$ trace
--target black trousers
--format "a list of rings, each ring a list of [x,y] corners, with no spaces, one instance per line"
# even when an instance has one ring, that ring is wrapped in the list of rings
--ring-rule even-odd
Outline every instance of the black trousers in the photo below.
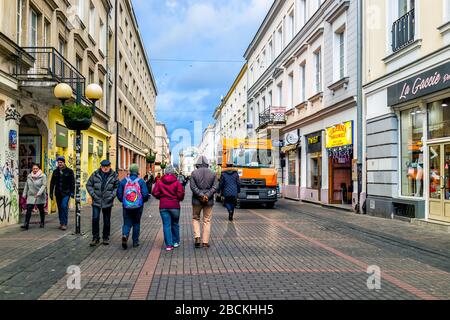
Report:
[[[92,227],[93,239],[98,240],[100,240],[100,216],[101,210],[103,213],[103,240],[109,240],[110,235],[111,223],[111,215],[112,207],[110,208],[104,208],[102,209],[98,207],[94,206],[93,207]]]
[[[32,212],[35,206],[35,205],[32,205],[28,204],[27,206],[27,210],[25,220],[25,224],[27,225],[30,223]],[[36,205],[38,208],[40,213],[40,221],[41,223],[45,223],[45,212],[44,210],[45,204],[40,204]]]

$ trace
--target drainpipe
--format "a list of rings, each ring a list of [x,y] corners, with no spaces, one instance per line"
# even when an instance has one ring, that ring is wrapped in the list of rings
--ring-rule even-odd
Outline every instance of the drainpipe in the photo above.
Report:
[[[115,0],[114,17],[115,15],[114,40],[114,62],[115,66],[114,75],[114,115],[116,127],[116,172],[119,173],[119,167],[120,169],[119,160],[119,154],[120,150],[119,141],[119,131],[118,112],[117,108],[118,108],[118,67],[119,69],[118,62],[118,11],[119,1]]]
[[[363,154],[363,112],[362,89],[362,74],[363,70],[362,67],[363,61],[362,52],[363,30],[363,5],[362,0],[357,0],[357,161],[358,183],[358,191],[357,208],[357,212],[361,212],[362,205],[361,202],[362,184],[362,180]]]

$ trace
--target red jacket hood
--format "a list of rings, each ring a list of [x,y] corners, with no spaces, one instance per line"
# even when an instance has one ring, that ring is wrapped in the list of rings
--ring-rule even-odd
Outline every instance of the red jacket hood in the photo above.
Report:
[[[167,174],[169,175],[165,175],[161,180],[164,184],[169,185],[173,184],[174,182],[178,181],[177,177],[176,176],[172,174]]]

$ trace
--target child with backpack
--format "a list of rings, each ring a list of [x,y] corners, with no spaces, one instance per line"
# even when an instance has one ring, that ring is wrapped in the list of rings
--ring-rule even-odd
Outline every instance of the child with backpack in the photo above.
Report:
[[[122,180],[117,191],[117,198],[123,205],[123,218],[124,220],[122,236],[122,246],[125,251],[128,247],[128,241],[131,230],[133,227],[133,234],[132,238],[133,242],[133,247],[138,247],[139,245],[140,224],[142,215],[143,214],[144,204],[149,200],[150,196],[146,184],[143,179],[139,178],[139,168],[137,164],[132,164],[129,169],[130,173],[128,177]]]

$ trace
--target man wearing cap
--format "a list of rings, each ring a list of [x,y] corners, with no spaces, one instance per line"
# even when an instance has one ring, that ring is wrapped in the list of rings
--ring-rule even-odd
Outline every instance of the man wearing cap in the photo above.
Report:
[[[72,170],[66,166],[65,158],[61,156],[57,158],[57,167],[54,171],[52,175],[50,189],[50,197],[52,201],[55,194],[58,208],[59,217],[60,225],[59,229],[63,230],[63,231],[67,230],[68,220],[68,216],[69,202],[70,198],[74,198],[75,192],[75,176],[73,170]]]
[[[103,245],[109,245],[111,222],[111,213],[118,187],[120,182],[117,173],[111,169],[111,164],[109,160],[105,160],[101,162],[101,167],[91,175],[86,185],[87,190],[92,199],[92,206],[93,210],[92,221],[92,229],[93,239],[90,245],[92,247],[97,246],[100,242],[100,213],[103,212],[103,232],[102,237],[103,241]]]

